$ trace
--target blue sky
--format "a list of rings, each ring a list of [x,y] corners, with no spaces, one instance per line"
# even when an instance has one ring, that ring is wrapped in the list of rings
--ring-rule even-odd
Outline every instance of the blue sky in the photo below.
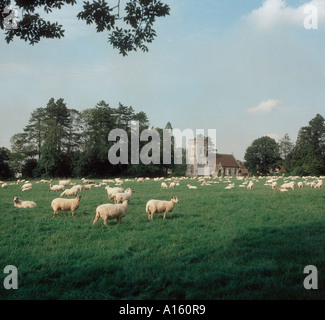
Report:
[[[192,0],[168,0],[171,10],[170,16],[158,20],[155,28],[158,35],[155,41],[149,45],[149,53],[135,52],[124,58],[107,43],[107,34],[97,34],[94,28],[75,18],[80,6],[66,7],[53,13],[49,18],[64,25],[66,31],[63,40],[43,40],[33,47],[17,39],[9,45],[5,44],[3,32],[0,47],[0,84],[1,90],[0,117],[0,146],[10,147],[9,139],[12,135],[22,131],[28,120],[32,111],[39,107],[45,107],[50,98],[63,98],[69,108],[80,110],[93,107],[102,99],[116,108],[119,102],[140,111],[146,112],[152,126],[164,127],[169,120],[176,129],[217,129],[217,150],[221,153],[233,153],[237,159],[243,160],[246,148],[256,139],[267,134],[278,140],[288,133],[294,143],[299,129],[307,124],[318,112],[324,116],[324,94],[325,66],[323,61],[325,52],[325,5],[323,0],[302,1],[266,0],[203,0],[199,2]],[[302,10],[307,3],[318,9],[318,30],[308,30],[304,28],[304,20],[308,15]]]

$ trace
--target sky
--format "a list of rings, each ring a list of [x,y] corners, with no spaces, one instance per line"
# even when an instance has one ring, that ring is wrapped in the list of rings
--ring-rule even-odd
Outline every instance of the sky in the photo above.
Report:
[[[15,134],[21,132],[28,122],[31,112],[39,107],[46,107],[49,100],[63,98],[68,108],[82,110],[94,107],[102,100],[117,108],[119,103],[133,107],[136,112],[144,111],[147,115],[151,126],[164,128],[169,121],[175,129],[216,129],[216,148],[219,153],[233,154],[239,160],[244,160],[245,151],[255,139],[267,135],[278,141],[287,133],[294,144],[299,130],[318,114],[324,115],[325,85],[325,0],[251,0],[247,1],[239,0],[164,0],[171,8],[169,16],[158,19],[154,27],[158,36],[149,46],[149,52],[133,52],[124,57],[107,42],[108,34],[96,32],[95,27],[77,19],[76,14],[81,10],[82,0],[72,7],[67,5],[48,16],[51,21],[57,21],[65,27],[65,37],[60,39],[45,39],[33,46],[19,39],[7,44],[2,30],[0,30],[0,146],[10,147],[10,138]],[[115,0],[107,1],[114,4]]]

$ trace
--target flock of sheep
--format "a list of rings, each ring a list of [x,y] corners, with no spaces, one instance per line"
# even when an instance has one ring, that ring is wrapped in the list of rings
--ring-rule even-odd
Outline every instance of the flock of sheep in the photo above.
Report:
[[[145,178],[125,179],[123,182],[120,178],[112,179],[104,179],[100,183],[82,178],[82,184],[75,184],[71,183],[71,179],[65,180],[60,180],[57,185],[52,185],[52,180],[41,180],[35,183],[49,183],[49,192],[60,192],[60,198],[56,198],[50,203],[53,210],[53,217],[57,216],[59,211],[71,211],[73,216],[75,211],[79,208],[81,196],[77,192],[95,187],[100,187],[104,185],[109,199],[115,203],[107,203],[97,206],[93,225],[100,217],[106,226],[108,220],[116,219],[118,225],[126,213],[134,191],[133,187],[125,189],[120,186],[127,181],[143,182],[151,179]],[[292,176],[288,177],[280,176],[276,177],[272,176],[266,177],[247,177],[239,176],[234,178],[230,177],[208,177],[190,178],[186,177],[174,178],[154,178],[153,180],[157,181],[164,180],[161,184],[161,189],[172,189],[179,186],[185,180],[195,180],[196,185],[192,185],[187,182],[187,189],[196,189],[209,186],[216,183],[229,183],[224,189],[228,190],[235,188],[235,180],[241,183],[237,186],[252,190],[260,181],[265,181],[264,185],[269,186],[274,190],[285,192],[289,190],[294,190],[296,185],[300,188],[308,187],[318,189],[322,189],[324,176],[316,177],[309,176],[305,177]],[[146,211],[149,220],[153,220],[154,213],[163,213],[164,220],[168,213],[173,211],[175,204],[179,202],[178,197],[171,197],[170,201],[150,199],[146,204]],[[13,199],[14,206],[18,208],[32,208],[37,206],[35,202],[31,201],[22,201],[16,195]],[[10,185],[22,183],[21,190],[26,191],[32,189],[32,183],[22,180],[9,184]],[[0,181],[2,189],[9,188],[7,183]],[[73,199],[67,199],[62,197],[70,197],[73,196]],[[303,181],[295,182],[299,179]],[[112,183],[116,186],[111,187]]]
[[[58,211],[71,211],[73,217],[75,211],[79,208],[81,196],[77,192],[87,189],[104,185],[109,199],[114,201],[114,203],[107,203],[99,205],[96,209],[96,214],[93,223],[94,225],[99,218],[103,220],[105,225],[107,225],[107,220],[117,219],[117,224],[121,223],[121,218],[125,217],[128,206],[131,200],[134,189],[130,188],[125,189],[121,187],[111,187],[106,183],[114,183],[115,185],[119,185],[123,184],[123,181],[119,179],[111,180],[104,180],[99,184],[82,178],[83,184],[75,185],[71,183],[71,179],[67,180],[60,180],[57,185],[51,185],[52,180],[41,180],[35,183],[49,183],[49,192],[58,192],[62,191],[60,198],[56,198],[50,203],[53,210],[53,217],[58,216]],[[168,212],[171,212],[178,201],[178,197],[172,197],[170,201],[152,199],[147,202],[146,207],[146,213],[148,213],[148,219],[153,221],[153,215],[156,213],[162,213],[164,214],[163,218],[165,219]],[[14,206],[18,208],[32,208],[38,205],[32,201],[22,201],[16,195],[13,199]],[[11,183],[11,185],[15,185],[21,182],[24,182],[20,189],[24,191],[32,189],[32,183],[22,180],[17,180],[17,183]],[[2,189],[8,188],[8,184],[4,182],[0,181]],[[61,198],[65,196],[73,196],[76,198],[70,199]],[[139,178],[136,182],[143,182],[145,179]],[[72,184],[72,187],[65,189],[65,188]],[[130,181],[128,178],[124,181]]]

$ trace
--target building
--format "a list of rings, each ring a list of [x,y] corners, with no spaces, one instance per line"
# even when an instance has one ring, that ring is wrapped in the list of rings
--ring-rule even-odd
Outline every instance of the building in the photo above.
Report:
[[[216,154],[216,168],[214,174],[214,176],[238,176],[240,173],[241,169],[241,165],[236,161],[235,157],[231,154]]]

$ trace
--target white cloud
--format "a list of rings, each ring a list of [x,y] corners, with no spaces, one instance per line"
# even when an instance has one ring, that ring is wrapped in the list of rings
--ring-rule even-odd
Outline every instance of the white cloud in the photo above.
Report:
[[[285,0],[265,0],[261,7],[252,11],[249,15],[245,16],[244,19],[249,22],[252,23],[262,29],[267,29],[276,26],[291,26],[304,28],[304,23],[306,19],[310,20],[309,19],[311,13],[310,8],[313,8],[317,10],[317,22],[325,21],[325,0],[314,0],[307,2],[296,8],[291,7],[287,5]],[[305,12],[305,6],[309,6],[307,11],[307,8]]]
[[[251,114],[264,113],[269,113],[273,111],[281,102],[281,100],[272,99],[268,99],[270,100],[262,101],[258,106],[251,108],[247,109],[246,112]]]

